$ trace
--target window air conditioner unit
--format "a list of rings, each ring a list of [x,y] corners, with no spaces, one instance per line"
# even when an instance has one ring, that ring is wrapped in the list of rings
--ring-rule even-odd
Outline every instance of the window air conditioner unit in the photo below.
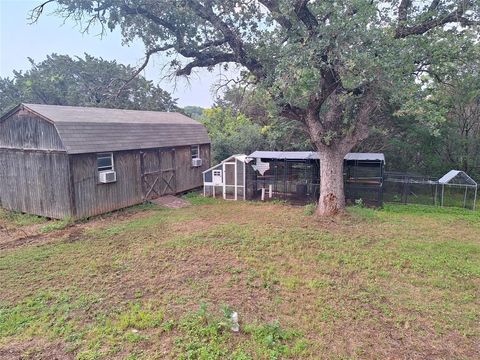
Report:
[[[194,167],[198,167],[202,166],[202,159],[200,158],[193,158],[192,161],[192,166]]]
[[[114,171],[103,171],[99,173],[99,182],[102,183],[111,183],[116,182],[116,172]]]

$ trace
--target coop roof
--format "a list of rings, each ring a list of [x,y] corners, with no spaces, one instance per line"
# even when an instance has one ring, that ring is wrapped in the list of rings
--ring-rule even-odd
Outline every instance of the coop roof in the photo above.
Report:
[[[298,160],[318,159],[318,154],[314,152],[308,151],[256,151],[249,155],[250,158],[260,158],[275,159]]]
[[[249,155],[249,158],[281,159],[288,160],[319,160],[318,152],[308,151],[256,151]],[[381,161],[385,162],[385,158],[383,153],[350,153],[345,156],[345,160],[350,161],[350,160],[367,161]]]
[[[349,153],[345,156],[345,160],[350,161],[357,161],[355,160],[362,161],[380,161],[385,162],[385,157],[383,153]]]
[[[210,143],[206,128],[198,122],[182,114],[173,112],[146,111],[82,107],[29,104],[20,104],[25,108],[53,123],[67,151],[73,154],[94,152],[128,150]]]
[[[453,184],[460,185],[477,186],[477,183],[469,176],[464,172],[459,170],[451,170],[437,181],[441,184]]]
[[[236,154],[231,156],[217,164],[202,172],[205,173],[206,173],[221,166],[223,165],[221,164],[232,161],[237,160],[241,162],[247,162],[248,157],[244,154]]]

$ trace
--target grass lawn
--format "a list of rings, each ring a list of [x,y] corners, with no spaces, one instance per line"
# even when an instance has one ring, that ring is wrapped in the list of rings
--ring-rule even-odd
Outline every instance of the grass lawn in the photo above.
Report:
[[[30,216],[0,212],[0,359],[170,359],[366,359],[476,359],[480,358],[480,212],[416,206],[387,205],[382,211],[350,207],[348,215],[336,219],[318,220],[311,216],[307,208],[268,203],[228,202],[192,197],[192,207],[173,210],[150,206],[142,206],[73,225],[67,222],[50,222]],[[232,333],[229,319],[232,311],[239,312],[240,333]]]

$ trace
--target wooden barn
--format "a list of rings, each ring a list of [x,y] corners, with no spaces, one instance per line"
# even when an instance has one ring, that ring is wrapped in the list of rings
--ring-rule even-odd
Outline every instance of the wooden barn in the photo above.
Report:
[[[180,113],[28,104],[21,104],[0,118],[0,206],[7,209],[54,218],[79,218],[91,216],[134,205],[159,196],[180,193],[202,186],[202,172],[210,167],[210,140],[204,125]]]

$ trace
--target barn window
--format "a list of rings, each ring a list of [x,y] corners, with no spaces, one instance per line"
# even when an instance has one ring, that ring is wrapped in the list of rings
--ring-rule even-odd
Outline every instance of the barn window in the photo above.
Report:
[[[113,157],[113,153],[100,153],[98,154],[97,155],[97,166],[98,172],[109,171],[113,171],[114,169]]]
[[[199,145],[192,145],[191,148],[191,158],[194,159],[196,158],[200,158],[200,154]]]

